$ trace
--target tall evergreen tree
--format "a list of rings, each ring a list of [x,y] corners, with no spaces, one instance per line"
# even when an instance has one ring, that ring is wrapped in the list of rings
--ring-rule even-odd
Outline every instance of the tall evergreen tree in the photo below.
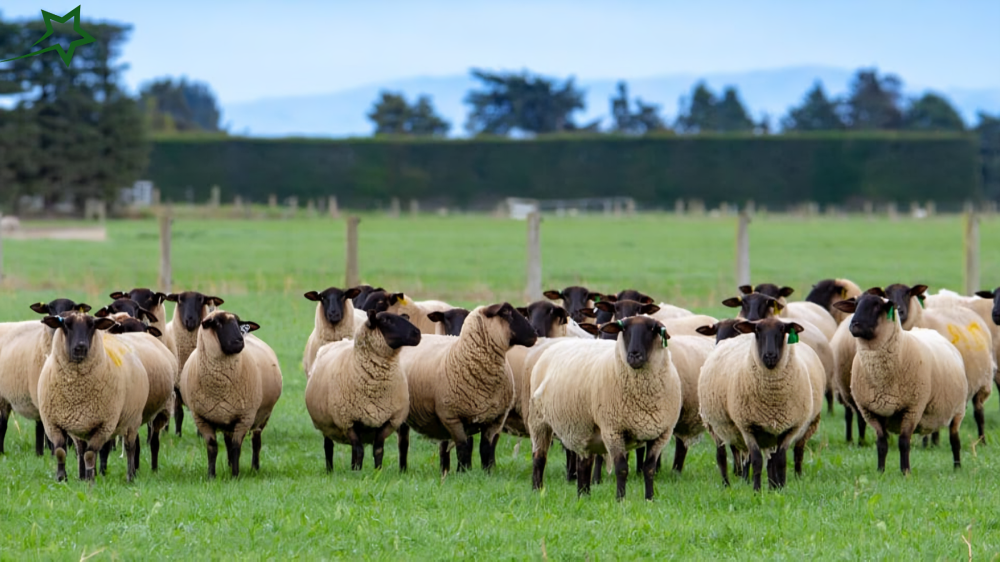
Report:
[[[936,94],[928,92],[921,97],[913,101],[906,111],[903,117],[903,125],[905,129],[931,131],[965,131],[965,124],[961,117],[948,100]]]
[[[853,130],[878,130],[899,129],[903,122],[903,115],[900,107],[902,83],[899,78],[891,74],[879,77],[876,69],[860,69],[852,81],[846,104],[847,126]]]
[[[616,97],[611,97],[612,131],[628,134],[645,134],[651,132],[666,130],[665,124],[659,113],[659,106],[654,104],[647,104],[637,97],[635,101],[636,109],[634,113],[631,109],[628,94],[627,84],[622,80],[617,86],[618,93]]]
[[[573,77],[560,84],[553,80],[526,73],[495,73],[474,69],[471,74],[482,83],[482,89],[469,92],[464,101],[472,107],[465,128],[472,134],[507,135],[514,131],[535,134],[539,134],[595,128],[596,124],[579,127],[573,121],[573,113],[584,108],[583,91],[576,89]]]
[[[446,135],[450,127],[449,123],[436,114],[429,96],[421,95],[413,105],[409,105],[402,93],[383,91],[367,116],[375,125],[374,135],[404,135],[427,136],[442,136]]]
[[[782,119],[782,129],[789,131],[826,131],[841,130],[846,128],[838,110],[838,102],[828,98],[821,83],[817,81],[808,93],[800,106],[791,108],[787,116]]]
[[[189,82],[183,77],[175,82],[172,78],[161,78],[145,84],[141,89],[141,104],[147,120],[147,127],[153,131],[200,131],[217,132],[221,131],[219,122],[221,114],[214,94],[207,84],[198,81]]]

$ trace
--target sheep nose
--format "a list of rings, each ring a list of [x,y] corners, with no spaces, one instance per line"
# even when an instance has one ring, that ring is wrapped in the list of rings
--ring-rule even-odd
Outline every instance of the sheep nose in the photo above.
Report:
[[[79,343],[74,346],[73,350],[75,355],[76,354],[81,355],[86,354],[87,350],[87,346],[83,343]]]

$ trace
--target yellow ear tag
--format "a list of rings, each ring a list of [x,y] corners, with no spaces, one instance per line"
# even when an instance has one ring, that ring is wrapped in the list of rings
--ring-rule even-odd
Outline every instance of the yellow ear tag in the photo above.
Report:
[[[774,306],[774,315],[777,316],[779,315],[779,307],[777,301],[775,301]]]
[[[408,305],[408,303],[405,297],[403,297],[398,300],[398,302],[399,304],[404,306]]]

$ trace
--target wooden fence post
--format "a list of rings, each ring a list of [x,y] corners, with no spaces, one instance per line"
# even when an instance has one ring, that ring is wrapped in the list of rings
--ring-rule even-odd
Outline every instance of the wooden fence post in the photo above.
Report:
[[[337,197],[331,195],[328,199],[328,212],[331,218],[335,219],[339,219],[340,215],[338,206]]]
[[[356,287],[359,283],[358,258],[358,225],[360,221],[359,217],[350,215],[347,219],[346,250],[345,287]]]
[[[170,293],[172,289],[171,246],[171,230],[172,224],[171,209],[168,205],[161,213],[159,218],[160,234],[160,267],[159,290],[165,293]]]
[[[540,231],[541,216],[538,211],[534,211],[528,214],[527,219],[528,230],[527,235],[527,278],[526,295],[529,301],[532,302],[542,299],[542,271],[541,254]]]
[[[0,283],[2,283],[4,278],[3,267],[3,228],[2,223],[3,215],[4,214],[0,213]]]
[[[750,264],[750,243],[749,239],[748,226],[750,222],[750,218],[745,210],[739,214],[737,234],[736,273],[736,286],[747,285],[751,283]]]
[[[979,229],[979,218],[976,213],[971,211],[966,213],[965,220],[965,295],[972,295],[980,289],[980,265],[979,261],[980,257],[979,244],[980,240]]]

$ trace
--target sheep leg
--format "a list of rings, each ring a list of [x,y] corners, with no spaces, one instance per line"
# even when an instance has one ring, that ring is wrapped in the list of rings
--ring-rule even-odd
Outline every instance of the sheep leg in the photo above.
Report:
[[[532,443],[532,457],[533,461],[532,474],[532,490],[539,490],[543,487],[544,473],[547,458],[547,454],[551,444],[553,433],[551,427],[541,424],[531,428],[530,435]]]
[[[493,434],[484,429],[480,435],[480,450],[481,466],[485,472],[490,472],[495,465],[495,444],[498,443],[499,433]]]
[[[407,468],[407,460],[409,444],[409,438],[410,428],[406,423],[402,423],[397,430],[397,438],[399,458],[399,464],[400,472],[406,472]]]
[[[136,434],[135,445],[133,453],[134,458],[135,472],[138,473],[140,465],[141,441],[138,436],[138,430],[136,430]],[[128,454],[127,439],[126,437],[126,442],[122,444],[125,448],[126,457]]]
[[[158,460],[161,437],[164,428],[168,427],[170,417],[168,412],[163,411],[156,416],[150,426],[151,432],[150,438],[151,460],[151,468],[154,473],[158,470]]]
[[[74,446],[77,455],[78,463],[78,472],[79,470],[78,478],[82,481],[87,479],[86,465],[84,461],[84,456],[87,451],[87,444],[76,440],[76,438],[73,438]]]
[[[137,430],[129,429],[124,437],[124,441],[123,446],[128,460],[127,467],[127,481],[132,483],[138,471],[139,457],[139,448],[140,442]]]
[[[577,485],[578,497],[590,494],[591,482],[591,473],[594,461],[594,455],[577,455],[578,462],[577,467]]]
[[[577,454],[568,449],[563,449],[565,450],[567,474],[567,481],[571,482],[577,479],[578,459]]]
[[[46,437],[43,423],[40,420],[35,423],[35,448],[36,456],[44,456]],[[0,412],[0,418],[2,418],[2,422],[0,422],[0,453],[2,453],[3,448],[2,441],[3,439],[2,434],[6,432],[7,422],[7,418]]]
[[[57,469],[56,478],[57,482],[65,481],[67,477],[65,465],[66,457],[66,438],[59,432],[57,432],[56,439],[54,443],[54,453],[53,453],[57,460]]]
[[[0,397],[0,455],[4,454],[4,443],[8,425],[8,420],[11,413],[11,408],[9,404]],[[37,442],[37,427],[43,424],[38,420],[36,427],[36,444]],[[44,439],[44,427],[42,433]],[[37,444],[36,446],[36,452],[37,452]],[[36,453],[42,455],[43,453]]]
[[[175,387],[174,391],[175,395],[173,416],[175,420],[175,432],[179,438],[182,434],[182,426],[184,417],[183,408],[183,404],[179,388]]]
[[[439,446],[440,463],[440,467],[442,475],[443,476],[447,475],[450,471],[451,459],[449,447],[450,442],[446,440],[441,442]]]
[[[750,460],[753,471],[753,481],[754,491],[757,492],[761,490],[762,471],[764,467],[762,451],[754,440],[750,439],[746,441],[750,452]]]
[[[381,470],[383,462],[385,440],[391,435],[394,430],[392,426],[391,422],[386,422],[375,437],[373,444],[373,458],[376,471],[377,470]]]
[[[594,471],[592,479],[592,484],[598,485],[602,483],[605,461],[605,455],[597,455],[595,459],[594,467]]]
[[[729,487],[728,470],[728,462],[725,443],[717,443],[716,448],[716,457],[717,465],[720,471],[724,485],[724,486]]]
[[[333,458],[334,444],[333,440],[329,438],[324,436],[324,449],[326,465],[326,472],[332,472],[333,468]]]
[[[936,447],[940,445],[940,432],[941,431],[937,430],[931,434],[931,444]]]
[[[242,443],[246,432],[237,433],[235,432],[232,434],[224,434],[228,457],[232,475],[234,478],[239,476],[239,465]]]
[[[114,440],[113,438],[105,443],[99,450],[99,459],[100,463],[99,470],[101,476],[105,476],[106,472],[108,459],[111,451],[111,446]],[[132,460],[128,458],[129,462]]]
[[[805,444],[805,439],[803,438],[796,442],[793,448],[793,453],[794,471],[797,476],[801,476],[804,458]]]
[[[849,443],[853,442],[852,435],[853,425],[854,421],[853,419],[854,413],[853,409],[849,406],[845,404],[844,411],[844,415],[846,435],[846,442]]]
[[[922,438],[922,447],[926,449],[929,445],[929,443],[930,435],[923,435]]]
[[[902,433],[899,438],[900,465],[901,471],[904,475],[910,474],[910,459],[909,459],[911,440],[911,435],[908,433]]]
[[[86,443],[86,451],[83,456],[86,474],[86,479],[93,483],[96,479],[96,468],[98,454],[94,454],[96,450],[99,454],[107,443],[102,443],[97,439],[91,439],[91,441]],[[81,440],[80,445],[84,444]]]
[[[770,456],[773,461],[775,482],[769,482],[769,487],[776,489],[783,488],[786,482],[787,470],[787,445],[782,445]]]
[[[646,447],[642,446],[635,449],[635,470],[637,475],[641,475],[646,455]]]
[[[682,473],[688,449],[682,439],[675,436],[675,454],[672,467],[673,470],[680,474]],[[659,467],[659,457],[657,457],[657,467]]]
[[[961,446],[959,430],[962,419],[962,417],[958,416],[952,420],[949,430],[949,436],[953,457],[954,468],[957,469],[961,467],[960,456]]]
[[[867,423],[863,416],[857,411],[856,422],[857,420],[858,444],[859,447],[865,445],[865,439]]]
[[[218,450],[218,445],[216,435],[202,432],[206,443],[208,466],[208,478],[213,480],[216,476],[216,469]]]
[[[361,471],[363,464],[364,446],[356,430],[354,425],[348,428],[347,437],[351,446],[351,469],[355,471]]]
[[[616,489],[616,500],[622,501],[625,496],[627,480],[629,469],[627,452],[620,451],[613,454],[617,486]]]
[[[981,443],[986,445],[984,402],[988,399],[990,392],[988,385],[986,388],[979,391],[973,396],[974,417],[977,427],[978,436]]]
[[[832,388],[827,388],[825,392],[825,397],[827,404],[828,413],[831,415],[834,413],[834,396]]]
[[[472,453],[474,446],[474,435],[468,435],[464,441],[456,441],[457,472],[464,472],[472,469]]]
[[[877,468],[878,472],[884,472],[885,468],[885,463],[888,451],[888,437],[884,429],[885,420],[873,415],[866,421],[871,425],[876,435],[876,445],[878,460]]]

